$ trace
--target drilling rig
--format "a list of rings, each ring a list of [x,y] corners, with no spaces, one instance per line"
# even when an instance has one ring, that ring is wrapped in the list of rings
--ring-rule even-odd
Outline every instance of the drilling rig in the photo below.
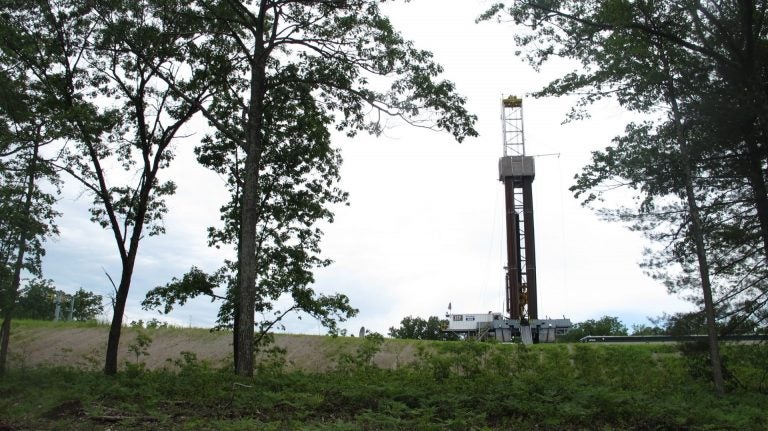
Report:
[[[516,96],[509,96],[501,100],[501,114],[503,141],[503,155],[499,160],[499,179],[504,185],[507,262],[505,268],[506,317],[501,313],[473,314],[445,314],[449,319],[447,331],[456,333],[462,336],[483,338],[492,336],[500,341],[510,341],[516,336],[525,344],[554,341],[556,335],[565,333],[572,325],[569,319],[538,319],[538,301],[532,183],[535,176],[534,157],[526,155],[523,121],[523,100]]]
[[[532,333],[530,326],[531,319],[538,319],[533,202],[532,185],[535,175],[535,167],[534,158],[525,154],[522,99],[515,96],[510,96],[502,100],[503,155],[499,160],[499,180],[504,184],[507,256],[506,275],[506,306],[510,319],[520,321],[521,338],[528,343],[538,341],[538,333]]]

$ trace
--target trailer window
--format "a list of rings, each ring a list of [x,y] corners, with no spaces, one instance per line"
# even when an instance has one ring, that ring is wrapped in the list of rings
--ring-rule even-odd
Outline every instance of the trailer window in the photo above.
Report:
[[[453,321],[463,321],[463,315],[454,315],[453,317]]]
[[[475,320],[475,316],[466,316],[466,321],[473,321]]]

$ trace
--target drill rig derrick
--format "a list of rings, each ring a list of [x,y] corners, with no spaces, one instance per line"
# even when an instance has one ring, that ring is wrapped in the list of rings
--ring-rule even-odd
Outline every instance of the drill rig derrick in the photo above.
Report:
[[[534,158],[525,154],[525,146],[523,124],[523,109],[522,100],[514,95],[502,99],[502,117],[504,152],[499,161],[499,180],[504,183],[505,191],[507,243],[506,286],[506,307],[510,319],[519,320],[522,325],[528,325],[529,319],[538,319],[537,297],[532,184],[535,174]]]

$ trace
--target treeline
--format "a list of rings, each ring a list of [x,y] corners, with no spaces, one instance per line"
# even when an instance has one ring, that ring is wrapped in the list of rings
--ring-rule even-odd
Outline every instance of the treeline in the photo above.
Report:
[[[649,319],[650,325],[642,324],[632,325],[631,330],[616,316],[603,316],[597,319],[588,319],[581,322],[574,323],[567,333],[557,337],[557,341],[564,342],[576,342],[586,336],[669,335],[673,336],[694,335],[703,335],[707,333],[706,316],[700,312],[680,312]],[[431,340],[457,340],[442,330],[448,327],[448,320],[441,320],[436,316],[431,316],[426,319],[419,317],[408,316],[402,319],[399,327],[390,327],[388,334],[391,338],[404,339]],[[731,322],[722,322],[718,326],[718,334],[723,335],[765,333],[765,328],[760,327],[753,321],[747,321],[738,326],[733,326]]]
[[[81,288],[71,295],[56,289],[50,280],[30,280],[20,292],[14,310],[13,318],[40,320],[76,320],[81,321],[94,320],[102,314],[104,310],[103,297]]]

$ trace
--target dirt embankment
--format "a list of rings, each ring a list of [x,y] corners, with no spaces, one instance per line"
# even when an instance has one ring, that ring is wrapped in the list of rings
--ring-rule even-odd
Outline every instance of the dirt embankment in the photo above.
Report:
[[[108,331],[108,327],[30,327],[23,326],[12,329],[9,351],[9,366],[14,368],[31,367],[42,365],[71,366],[95,370],[102,369]],[[212,332],[205,329],[158,328],[141,330],[151,338],[151,343],[145,348],[146,354],[139,354],[138,361],[145,363],[148,368],[174,368],[173,361],[182,358],[182,352],[193,352],[199,361],[206,361],[215,366],[225,366],[232,361],[232,334],[228,332]],[[288,369],[296,369],[311,372],[325,371],[335,367],[340,357],[345,354],[353,355],[361,342],[359,338],[284,334],[276,334],[275,345],[286,350],[285,358]],[[414,362],[417,350],[412,342],[398,340],[386,340],[372,361],[379,367],[392,369]],[[137,347],[138,330],[124,327],[120,344],[120,363],[137,362],[137,356],[130,346]]]

